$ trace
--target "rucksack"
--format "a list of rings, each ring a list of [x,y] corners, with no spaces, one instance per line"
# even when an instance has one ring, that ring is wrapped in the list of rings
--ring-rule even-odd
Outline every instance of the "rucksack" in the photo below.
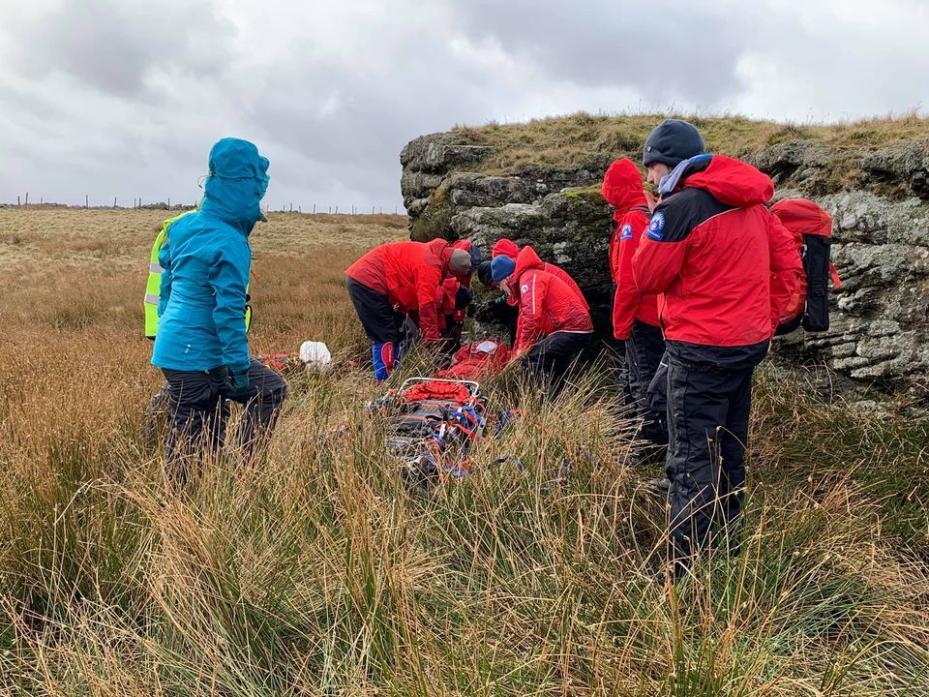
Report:
[[[804,305],[797,315],[781,324],[777,331],[778,335],[789,333],[802,325],[807,332],[826,332],[830,325],[829,317],[828,292],[830,280],[834,289],[841,288],[841,281],[831,258],[832,229],[833,221],[831,215],[810,199],[783,199],[771,206],[771,211],[793,235],[803,260],[806,284]]]

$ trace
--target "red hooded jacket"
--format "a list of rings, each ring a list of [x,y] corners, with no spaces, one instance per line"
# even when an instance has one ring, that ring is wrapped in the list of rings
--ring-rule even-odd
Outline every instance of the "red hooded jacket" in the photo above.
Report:
[[[610,241],[609,257],[611,273],[615,288],[612,312],[612,319],[614,338],[624,340],[629,338],[634,321],[638,320],[654,327],[659,326],[658,312],[659,298],[657,294],[642,294],[635,282],[632,269],[632,259],[649,222],[648,204],[644,194],[642,177],[635,165],[626,157],[613,162],[606,172],[601,188],[601,195],[615,210],[613,216],[616,226]]]
[[[447,323],[447,319],[450,315],[452,321],[458,323],[463,322],[466,317],[466,309],[457,309],[456,305],[459,288],[466,287],[454,276],[447,277],[437,291],[436,298],[440,331],[443,332],[448,328]]]
[[[792,236],[764,205],[774,195],[771,179],[745,162],[718,155],[692,164],[682,175],[679,187],[659,203],[633,261],[634,276],[642,292],[666,293],[660,320],[667,340],[713,347],[742,347],[764,343],[773,336],[779,319],[796,288],[803,271]]]
[[[506,237],[500,239],[492,246],[491,253],[491,257],[495,258],[502,255],[511,257],[515,260],[519,254],[520,248],[516,243]]]
[[[585,297],[574,279],[563,269],[557,265],[552,263],[543,261],[541,265],[543,270],[557,277],[571,287],[585,307],[589,312],[589,306]],[[506,238],[501,238],[492,248],[491,254],[492,258],[503,255],[508,256],[515,260],[517,259],[520,253],[520,248],[513,242]],[[508,300],[509,305],[515,305],[519,302],[515,297],[511,296]]]
[[[448,273],[448,265],[453,248],[442,238],[426,243],[407,241],[382,244],[369,251],[346,270],[347,276],[379,293],[385,294],[400,313],[418,315],[419,328],[424,340],[428,342],[440,341],[437,298],[438,291]]]
[[[585,303],[581,302],[576,291],[559,277],[544,269],[544,264],[531,246],[526,246],[519,253],[514,271],[509,280],[509,286],[513,296],[519,300],[519,312],[514,352],[520,354],[530,349],[537,341],[555,332],[589,333],[593,331],[592,321]]]

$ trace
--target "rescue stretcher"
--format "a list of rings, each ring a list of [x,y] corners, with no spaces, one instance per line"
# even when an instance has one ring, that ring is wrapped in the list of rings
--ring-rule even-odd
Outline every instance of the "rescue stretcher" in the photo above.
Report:
[[[432,376],[419,376],[408,378],[398,388],[387,391],[384,396],[368,405],[369,412],[382,412],[387,416],[389,434],[385,443],[388,452],[396,460],[403,480],[413,488],[427,488],[467,477],[477,469],[471,464],[470,452],[476,442],[489,436],[498,437],[519,414],[514,409],[491,415],[487,397],[482,393],[480,383],[476,380],[444,376],[455,372],[455,362],[451,367]],[[479,374],[493,374],[492,352],[483,344],[488,370]],[[507,455],[489,464],[512,462],[521,469],[523,464],[516,458]],[[474,352],[465,347],[458,356],[462,361],[474,358]]]

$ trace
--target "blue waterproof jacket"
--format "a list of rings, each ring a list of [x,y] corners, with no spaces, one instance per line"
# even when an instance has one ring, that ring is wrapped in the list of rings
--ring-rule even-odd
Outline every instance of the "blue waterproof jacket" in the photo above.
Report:
[[[225,365],[235,372],[247,371],[250,362],[244,317],[252,254],[247,237],[261,216],[259,204],[268,186],[268,160],[260,156],[255,144],[240,139],[224,138],[211,148],[204,197],[199,211],[180,219],[170,227],[168,238],[159,255],[159,262],[163,269],[160,294],[158,330],[153,349],[152,364],[161,368],[186,371],[205,371]]]

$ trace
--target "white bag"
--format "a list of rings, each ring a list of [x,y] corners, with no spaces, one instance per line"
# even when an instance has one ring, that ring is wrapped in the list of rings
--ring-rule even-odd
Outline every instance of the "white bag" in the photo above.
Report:
[[[326,344],[322,342],[312,341],[304,341],[300,347],[299,354],[300,360],[309,367],[320,370],[324,370],[329,367],[332,362],[332,356]]]

